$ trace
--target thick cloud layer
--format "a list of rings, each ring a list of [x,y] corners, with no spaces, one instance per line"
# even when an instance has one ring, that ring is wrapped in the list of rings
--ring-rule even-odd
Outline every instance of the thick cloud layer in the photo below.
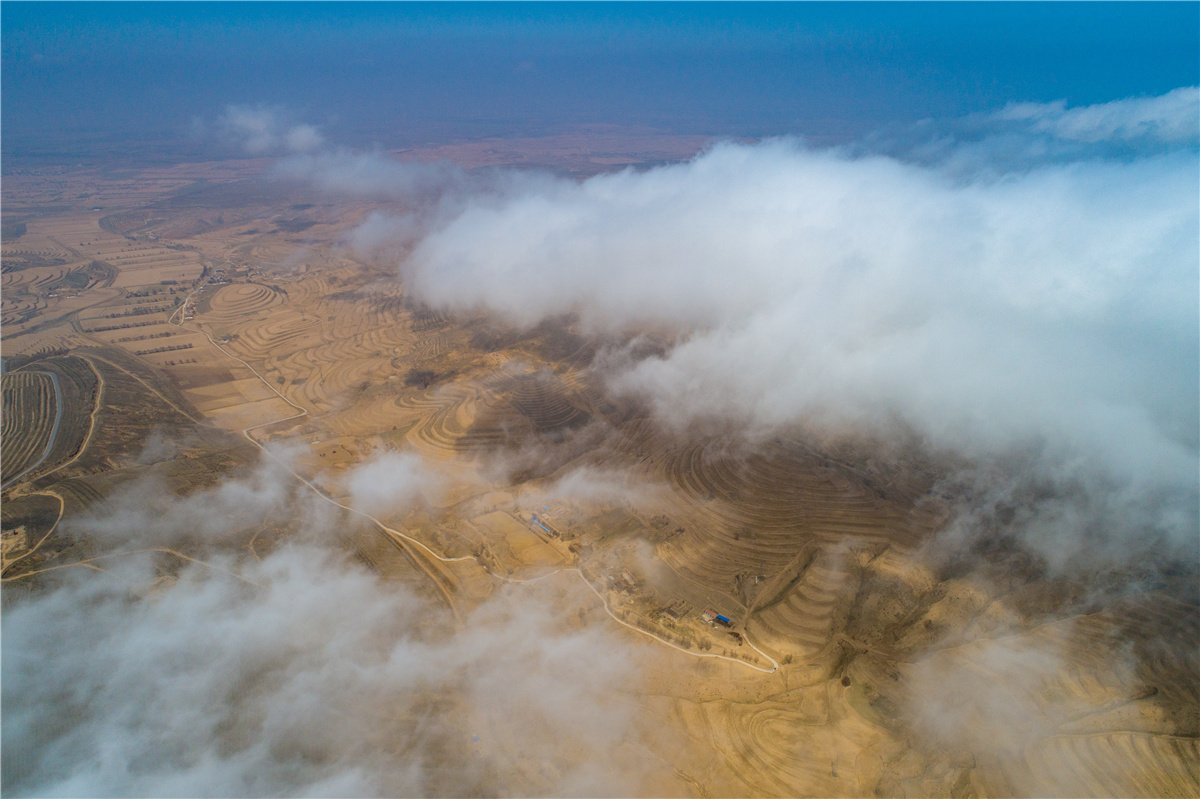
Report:
[[[791,140],[717,147],[689,163],[599,176],[587,180],[515,179],[447,205],[419,237],[405,220],[371,219],[356,241],[377,248],[391,230],[410,250],[400,265],[412,292],[432,304],[461,309],[488,308],[524,326],[571,311],[595,332],[666,332],[676,343],[662,356],[639,360],[610,353],[612,386],[647,398],[663,421],[678,426],[715,418],[762,429],[798,424],[829,430],[914,431],[934,448],[985,458],[1032,452],[1055,476],[1088,482],[1088,490],[1125,492],[1181,541],[1195,534],[1200,395],[1197,302],[1200,280],[1196,89],[1078,109],[1059,104],[1011,106],[971,125],[994,133],[962,143],[942,136],[939,158],[871,154],[865,149],[817,151]],[[1048,140],[1069,143],[1046,158]]]

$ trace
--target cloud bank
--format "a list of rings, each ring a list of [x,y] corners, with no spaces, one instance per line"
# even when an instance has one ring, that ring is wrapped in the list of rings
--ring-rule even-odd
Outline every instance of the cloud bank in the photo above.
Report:
[[[417,226],[407,217],[370,219],[355,240],[377,250],[392,228],[405,253],[398,264],[410,290],[428,303],[454,309],[489,309],[522,326],[571,311],[595,333],[666,332],[674,343],[660,358],[609,357],[611,387],[646,399],[661,420],[677,428],[712,419],[764,430],[797,424],[820,430],[911,431],[934,449],[991,459],[1029,452],[1055,476],[1125,497],[1159,517],[1152,523],[1180,542],[1194,538],[1198,471],[1200,220],[1194,87],[1163,96],[1074,109],[1061,104],[1008,106],[989,119],[996,136],[1021,138],[1027,150],[1046,136],[1072,142],[1056,159],[922,159],[855,149],[817,151],[791,140],[716,147],[688,163],[598,176],[579,182],[542,176],[503,182],[447,205]],[[1114,154],[1113,141],[1150,143]],[[1008,147],[982,138],[961,148]]]

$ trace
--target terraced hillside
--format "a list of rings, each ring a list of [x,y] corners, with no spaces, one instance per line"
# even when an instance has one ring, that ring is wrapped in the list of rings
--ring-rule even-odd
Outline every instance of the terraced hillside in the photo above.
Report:
[[[590,415],[580,408],[578,398],[573,402],[568,388],[558,376],[548,370],[543,370],[514,378],[507,387],[509,400],[522,416],[528,419],[537,434],[556,438],[567,432],[586,425],[591,419]]]
[[[22,371],[2,376],[3,412],[0,458],[3,462],[2,477],[4,483],[25,472],[44,458],[58,417],[58,402],[53,381],[50,375],[31,371]]]
[[[42,462],[13,486],[18,486],[60,468],[80,454],[88,438],[95,430],[93,415],[103,389],[101,378],[87,358],[71,355],[57,355],[39,360],[15,375],[34,371],[49,375],[61,401],[61,416],[53,443]]]
[[[931,481],[917,470],[889,483],[885,474],[872,474],[867,467],[853,467],[794,440],[776,439],[749,450],[724,436],[679,445],[657,435],[647,440],[626,444],[637,452],[658,451],[660,460],[654,466],[678,491],[676,516],[687,521],[681,534],[659,547],[659,556],[675,570],[696,581],[724,586],[748,599],[755,593],[747,583],[759,585],[791,565],[807,546],[822,549],[876,543],[908,551],[933,531],[944,517],[944,509],[926,497]],[[840,569],[830,565],[821,584],[832,591]],[[804,590],[817,591],[815,582]],[[823,556],[819,563],[831,563]]]
[[[209,301],[209,310],[212,315],[211,320],[215,323],[247,319],[279,303],[281,299],[273,289],[263,285],[252,283],[244,283],[225,286],[219,289]]]
[[[834,635],[837,616],[854,596],[858,583],[849,579],[847,564],[850,555],[842,547],[818,546],[798,575],[781,590],[778,595],[764,602],[756,602],[747,628],[757,642],[783,657],[790,655],[797,659],[809,658],[825,648]]]

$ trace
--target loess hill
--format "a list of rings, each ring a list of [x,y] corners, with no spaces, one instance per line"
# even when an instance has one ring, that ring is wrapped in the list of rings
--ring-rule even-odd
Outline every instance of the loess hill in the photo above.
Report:
[[[6,179],[3,260],[3,576],[6,601],[44,589],[50,572],[121,556],[100,542],[70,537],[58,525],[149,474],[181,496],[252,467],[263,444],[287,445],[300,489],[321,502],[350,503],[343,476],[387,452],[416,453],[441,484],[414,506],[357,522],[337,508],[340,545],[385,578],[403,581],[450,618],[467,613],[513,579],[569,580],[575,568],[591,587],[573,600],[598,623],[617,625],[649,654],[645,684],[633,689],[641,728],[673,731],[645,739],[675,776],[655,792],[683,795],[855,796],[1193,796],[1200,793],[1200,675],[1194,654],[1200,641],[1195,564],[1134,565],[1062,576],[1011,540],[961,546],[948,555],[939,538],[955,511],[955,498],[941,489],[946,467],[914,447],[901,450],[854,438],[817,440],[797,430],[755,440],[730,429],[685,433],[663,429],[637,402],[609,394],[591,366],[600,345],[565,318],[520,331],[483,315],[452,316],[412,298],[390,268],[361,260],[338,242],[377,205],[339,202],[266,180],[246,164],[184,164],[129,173],[18,175]],[[163,575],[219,552],[255,559],[295,533],[294,526],[263,524],[158,554]]]

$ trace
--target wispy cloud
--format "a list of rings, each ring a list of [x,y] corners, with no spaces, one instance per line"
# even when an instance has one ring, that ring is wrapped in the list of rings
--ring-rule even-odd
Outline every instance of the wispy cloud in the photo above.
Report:
[[[320,516],[300,500],[287,473],[265,463],[257,472],[181,498],[164,493],[154,484],[133,485],[75,525],[109,554],[151,545],[182,545],[178,522],[189,517],[216,538],[265,519],[309,529],[257,559],[215,547],[188,547],[206,563],[184,562],[165,572],[150,553],[105,558],[103,572],[67,570],[51,589],[4,606],[3,707],[3,773],[6,793],[68,796],[296,795],[319,796],[515,794],[524,795],[631,795],[664,766],[636,747],[635,704],[642,654],[604,623],[582,625],[573,609],[593,606],[596,598],[574,579],[501,590],[467,616],[458,632],[450,615],[393,581],[383,581],[325,543],[354,520],[346,515]]]
[[[352,507],[370,515],[383,515],[407,508],[420,501],[426,494],[436,491],[442,481],[424,466],[419,456],[410,452],[384,452],[358,466],[340,478],[339,482],[350,494]]]
[[[222,139],[250,155],[273,155],[283,153],[300,153],[312,151],[320,147],[324,140],[317,127],[307,123],[289,124],[285,110],[279,107],[260,105],[228,105],[216,121],[216,130]]]
[[[1184,87],[1156,97],[1134,98],[1081,107],[1070,107],[1062,100],[1050,103],[1012,103],[993,115],[994,121],[1026,126],[1029,131],[1048,134],[1060,139],[1092,143],[1108,141],[1141,139],[1183,145],[1195,145],[1200,137],[1200,87]]]
[[[1183,87],[1160,96],[1129,98],[1088,106],[1069,106],[1062,100],[1048,103],[1014,102],[999,110],[955,119],[930,119],[911,125],[893,125],[869,135],[864,142],[848,147],[850,151],[887,153],[901,160],[935,166],[947,174],[969,180],[1027,170],[1041,166],[1095,160],[1133,160],[1180,151],[1196,151],[1200,145],[1200,88]]]

